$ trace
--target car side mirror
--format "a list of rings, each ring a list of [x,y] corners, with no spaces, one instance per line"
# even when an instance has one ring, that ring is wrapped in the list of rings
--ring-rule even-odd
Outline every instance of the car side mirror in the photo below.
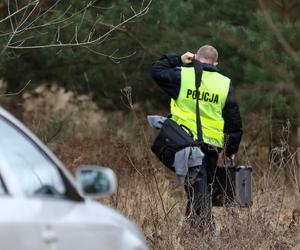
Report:
[[[89,165],[85,166],[80,166],[76,173],[77,180],[78,180],[83,190],[86,195],[95,198],[109,196],[115,192],[117,188],[117,179],[115,174],[112,169],[98,166],[92,166]]]

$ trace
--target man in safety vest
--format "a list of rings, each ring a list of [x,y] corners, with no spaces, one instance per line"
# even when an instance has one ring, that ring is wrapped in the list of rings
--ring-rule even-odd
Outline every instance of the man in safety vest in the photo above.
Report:
[[[223,159],[229,160],[238,150],[242,135],[242,123],[239,110],[231,80],[227,77],[219,73],[217,68],[218,62],[218,53],[216,49],[208,44],[200,48],[196,54],[187,52],[182,55],[173,54],[164,56],[159,60],[153,63],[150,71],[153,78],[157,83],[171,98],[171,118],[179,124],[183,124],[191,130],[195,138],[197,138],[195,71],[191,64],[193,60],[197,60],[201,62],[203,68],[202,79],[199,92],[199,103],[202,134],[204,144],[201,149],[205,155],[202,166],[189,168],[189,174],[185,182],[185,188],[188,196],[188,200],[186,216],[193,225],[199,226],[201,230],[207,228],[211,230],[215,228],[211,211],[211,188],[217,164],[219,153],[222,153]]]

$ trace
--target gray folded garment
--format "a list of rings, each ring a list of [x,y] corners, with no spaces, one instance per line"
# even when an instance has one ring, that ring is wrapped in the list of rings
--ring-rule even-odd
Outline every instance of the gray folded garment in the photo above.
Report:
[[[173,166],[175,169],[178,181],[183,184],[186,176],[188,172],[188,168],[202,165],[204,154],[199,147],[187,147],[183,149],[177,152],[176,152],[174,161]]]
[[[204,154],[199,147],[187,147],[175,153],[175,157],[173,165],[174,168],[177,176],[178,181],[183,184],[186,176],[188,172],[188,168],[190,167],[201,166],[204,155]],[[149,125],[153,128],[155,128],[160,129],[167,118],[163,116],[155,115],[148,115],[147,118]]]
[[[149,125],[153,128],[160,129],[167,118],[163,116],[155,115],[148,115],[147,118]]]

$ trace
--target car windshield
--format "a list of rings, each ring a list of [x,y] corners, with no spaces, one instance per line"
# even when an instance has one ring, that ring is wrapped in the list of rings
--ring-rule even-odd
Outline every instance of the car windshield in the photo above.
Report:
[[[16,177],[24,192],[28,195],[50,195],[56,197],[63,196],[67,191],[60,172],[55,164],[35,145],[33,141],[11,123],[0,117],[0,153],[4,158],[8,166],[16,176]]]

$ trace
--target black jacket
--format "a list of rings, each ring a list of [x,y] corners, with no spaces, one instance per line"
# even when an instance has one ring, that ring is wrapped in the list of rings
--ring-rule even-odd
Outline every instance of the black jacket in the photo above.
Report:
[[[182,64],[181,60],[181,56],[176,54],[172,54],[164,56],[159,60],[153,63],[150,70],[152,77],[161,88],[173,99],[177,99],[180,91],[181,79],[181,68]],[[224,127],[224,132],[227,139],[225,144],[226,146],[226,154],[229,156],[236,153],[238,150],[242,135],[242,123],[239,110],[239,107],[237,103],[235,93],[231,82],[228,95],[222,113],[225,122]],[[218,70],[215,66],[208,64],[203,64],[203,70],[207,71],[218,72]]]

